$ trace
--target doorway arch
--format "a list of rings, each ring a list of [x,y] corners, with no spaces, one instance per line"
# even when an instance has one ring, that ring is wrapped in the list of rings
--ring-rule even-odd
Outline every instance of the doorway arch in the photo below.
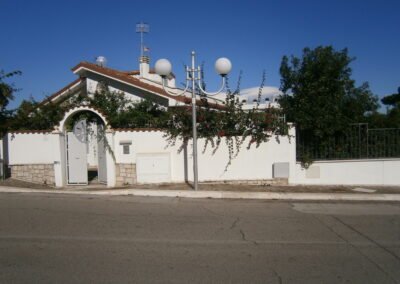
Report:
[[[94,113],[95,114],[102,120],[108,131],[109,129],[110,131],[110,127],[106,118],[104,114],[103,114],[98,110],[94,108],[86,106],[82,106],[80,107],[72,108],[65,113],[63,118],[55,129],[63,133],[66,129],[65,128],[67,120],[72,116],[80,112],[85,112],[85,111]]]
[[[62,181],[62,186],[71,185],[83,185],[88,183],[89,170],[95,170],[97,173],[98,180],[110,187],[114,186],[115,180],[113,176],[115,172],[115,165],[111,154],[105,148],[105,144],[109,147],[113,144],[106,141],[112,141],[112,131],[104,114],[100,111],[94,108],[86,106],[81,106],[69,110],[65,113],[63,118],[54,131],[60,134],[59,144],[60,156],[59,170]],[[84,125],[86,132],[86,121],[81,118],[85,113],[96,118],[95,136],[92,132],[89,140],[85,134],[86,140],[76,133],[74,127],[80,123]],[[101,128],[102,136],[98,136]],[[91,163],[87,160],[91,157]],[[98,161],[95,165],[93,161]],[[93,151],[90,154],[89,150]],[[110,147],[108,150],[112,150]]]

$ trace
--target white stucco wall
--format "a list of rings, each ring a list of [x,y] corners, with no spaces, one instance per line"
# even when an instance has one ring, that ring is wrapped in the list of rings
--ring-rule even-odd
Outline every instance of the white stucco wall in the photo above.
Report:
[[[9,149],[9,165],[39,164],[53,164],[57,159],[59,155],[59,135],[50,133],[8,133]]]
[[[87,78],[87,90],[88,94],[93,94],[95,93],[97,89],[98,81],[94,80],[90,78]],[[138,102],[142,100],[140,97],[128,92],[124,91],[125,98],[133,102]],[[119,89],[115,88],[111,86],[109,86],[109,90],[112,92],[123,92]]]
[[[275,162],[289,162],[289,183],[293,184],[348,185],[400,185],[400,159],[358,160],[336,161],[315,161],[308,170],[302,168],[300,164],[295,162],[295,141],[293,137],[289,143],[288,137],[280,137],[280,144],[273,138],[267,143],[261,144],[259,148],[252,146],[250,150],[246,149],[247,143],[242,144],[240,154],[234,159],[226,172],[224,170],[228,160],[228,148],[223,140],[219,149],[212,155],[213,148],[208,147],[205,153],[202,152],[204,147],[204,140],[198,139],[198,151],[199,181],[250,180],[272,179],[272,167]],[[160,131],[134,132],[108,131],[107,140],[114,151],[115,162],[111,154],[107,151],[107,166],[108,186],[115,186],[115,163],[129,163],[136,164],[138,155],[149,154],[167,154],[170,158],[170,170],[171,182],[185,182],[184,151],[177,153],[180,144],[179,140],[175,146],[167,147],[167,142]],[[57,186],[65,185],[65,152],[64,137],[58,133],[8,133],[9,165],[38,164],[54,164],[55,170],[55,181]],[[187,152],[187,172],[189,180],[192,180],[193,173],[192,152],[192,147],[189,141]],[[123,148],[120,141],[131,142],[129,155],[123,154]]]
[[[296,165],[295,170],[295,174],[289,181],[290,183],[297,184],[310,184],[333,185],[400,185],[400,159],[379,159],[375,160],[356,160],[334,161],[319,161],[315,162],[307,169],[302,168],[298,162]]]
[[[254,145],[248,150],[246,149],[248,140],[242,146],[239,154],[232,162],[226,172],[225,170],[228,160],[228,148],[224,140],[220,144],[219,148],[213,156],[213,150],[210,144],[204,154],[203,151],[205,140],[200,138],[198,141],[198,161],[199,181],[245,180],[251,180],[272,179],[272,165],[276,162],[288,162],[294,167],[295,148],[295,144],[286,137],[280,137],[280,144],[273,138],[267,143],[262,143],[258,149]],[[155,154],[168,153],[170,156],[171,182],[182,182],[185,180],[184,157],[184,152],[178,153],[178,149],[181,144],[178,140],[176,145],[172,147],[167,147],[167,142],[163,136],[163,132],[155,131],[149,132],[116,132],[114,137],[115,153],[116,163],[136,163],[137,155],[146,154]],[[189,142],[188,149],[188,176],[190,181],[193,175],[192,148],[191,141]],[[124,156],[121,141],[132,141],[130,154]]]

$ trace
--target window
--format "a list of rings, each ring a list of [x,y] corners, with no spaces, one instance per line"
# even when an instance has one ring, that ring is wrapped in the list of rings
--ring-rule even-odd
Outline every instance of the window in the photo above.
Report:
[[[122,153],[125,155],[129,155],[130,153],[130,146],[132,143],[132,141],[128,140],[130,141],[120,141],[119,143],[122,147]]]
[[[130,145],[129,144],[125,144],[121,146],[123,146],[123,154],[130,154]]]

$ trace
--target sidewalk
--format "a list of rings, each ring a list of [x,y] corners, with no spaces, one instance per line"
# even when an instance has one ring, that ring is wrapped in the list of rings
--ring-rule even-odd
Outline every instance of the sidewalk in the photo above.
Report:
[[[305,200],[356,201],[400,201],[400,186],[386,187],[378,186],[374,187],[370,186],[306,186],[302,185],[296,186],[240,185],[218,184],[200,184],[200,190],[195,191],[186,184],[139,185],[132,187],[110,189],[100,185],[81,187],[53,188],[40,185],[32,185],[22,182],[14,181],[12,182],[0,182],[0,193],[34,193],[57,194],[89,195],[106,196],[140,196],[163,197],[198,198],[227,199],[251,199],[274,200]]]

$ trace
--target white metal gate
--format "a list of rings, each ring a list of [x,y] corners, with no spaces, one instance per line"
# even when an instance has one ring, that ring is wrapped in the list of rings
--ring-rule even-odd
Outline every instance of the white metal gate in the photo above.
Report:
[[[73,132],[68,132],[66,137],[67,153],[67,176],[68,184],[88,184],[88,178],[87,155],[87,148],[86,125],[86,120],[81,120],[75,124]]]

